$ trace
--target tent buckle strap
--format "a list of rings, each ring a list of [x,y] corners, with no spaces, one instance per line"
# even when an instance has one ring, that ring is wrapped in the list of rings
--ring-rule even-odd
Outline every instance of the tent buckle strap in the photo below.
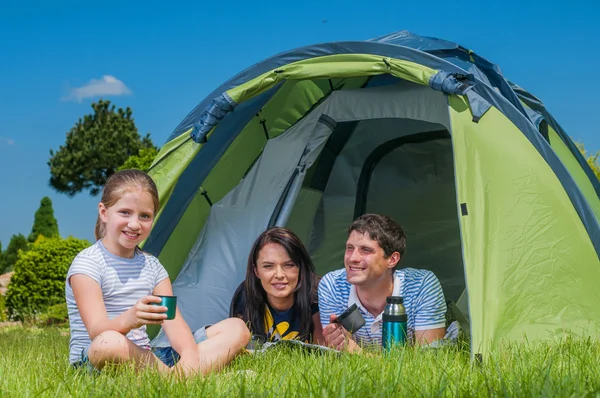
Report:
[[[192,131],[190,135],[193,141],[197,143],[206,143],[208,133],[215,128],[218,123],[229,113],[232,112],[237,105],[227,93],[224,93],[213,99],[212,103],[207,107],[200,117],[198,121],[194,123]]]
[[[473,122],[477,123],[486,112],[491,108],[491,104],[473,90],[476,84],[474,75],[470,74],[452,73],[440,71],[432,76],[429,81],[429,86],[435,90],[443,92],[447,94],[460,95],[466,96],[469,103],[473,118]]]
[[[329,116],[325,114],[323,114],[318,118],[318,123],[320,123],[328,127],[331,131],[335,130],[337,123],[334,119]]]
[[[205,198],[210,207],[212,207],[213,204],[208,195],[207,191],[201,187],[199,191],[200,191],[199,193]]]
[[[383,58],[382,60],[386,67],[386,73],[391,74],[392,74],[392,66],[390,62],[390,58]]]
[[[269,140],[270,139],[268,131],[266,125],[266,119],[260,119],[259,122],[262,126],[267,140]]]

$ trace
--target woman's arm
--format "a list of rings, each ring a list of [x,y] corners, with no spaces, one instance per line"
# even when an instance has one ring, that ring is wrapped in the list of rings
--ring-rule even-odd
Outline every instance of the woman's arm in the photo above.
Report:
[[[320,318],[320,315],[318,311],[317,313],[313,314],[312,318],[313,322],[313,331],[312,335],[313,337],[313,342],[314,344],[325,345],[325,340],[323,336],[323,330]]]
[[[148,296],[142,298],[132,307],[119,316],[112,319],[108,319],[101,288],[95,280],[89,276],[82,274],[76,274],[71,276],[69,280],[80,315],[89,335],[92,340],[101,333],[110,330],[116,331],[125,335],[132,329],[139,327],[146,324],[162,324],[166,316],[163,312],[165,307],[151,305],[152,302],[160,302],[159,298]]]

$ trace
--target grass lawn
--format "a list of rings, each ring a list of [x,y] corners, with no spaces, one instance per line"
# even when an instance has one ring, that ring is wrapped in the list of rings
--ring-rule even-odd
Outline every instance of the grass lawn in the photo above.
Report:
[[[535,396],[600,396],[600,345],[589,341],[569,340],[562,343],[533,345],[521,344],[501,350],[482,363],[471,361],[469,353],[456,347],[448,347],[441,349],[400,349],[387,355],[375,352],[368,355],[328,355],[308,354],[292,349],[273,349],[256,356],[247,355],[239,358],[221,374],[179,382],[175,378],[161,377],[153,369],[136,373],[128,368],[115,372],[104,372],[99,375],[91,375],[84,370],[74,370],[68,364],[68,335],[64,329],[39,329],[14,327],[0,329],[0,397],[43,396],[141,396],[160,397],[183,396],[315,396],[323,397],[354,396],[508,396],[512,397]],[[254,372],[238,372],[250,369]]]

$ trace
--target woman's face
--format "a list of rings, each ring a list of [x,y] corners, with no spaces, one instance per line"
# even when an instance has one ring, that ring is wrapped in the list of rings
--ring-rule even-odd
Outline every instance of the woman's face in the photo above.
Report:
[[[299,267],[295,265],[287,253],[283,246],[276,243],[267,243],[259,252],[254,271],[267,295],[267,299],[271,305],[288,303],[290,308],[294,299],[293,293],[298,283],[299,273]]]

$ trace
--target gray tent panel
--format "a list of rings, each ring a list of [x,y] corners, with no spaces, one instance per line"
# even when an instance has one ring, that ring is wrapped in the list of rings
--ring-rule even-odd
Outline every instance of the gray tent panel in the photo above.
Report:
[[[316,129],[320,112],[318,106],[313,112],[283,134],[268,141],[260,158],[242,181],[219,202],[212,206],[208,219],[173,285],[174,294],[179,297],[179,307],[184,318],[193,330],[208,324],[216,323],[226,317],[233,292],[239,283],[244,279],[248,253],[255,239],[266,227],[292,176],[306,167],[307,158],[306,147],[313,147],[318,140],[324,141],[324,136],[320,129]],[[162,332],[152,343],[156,346],[163,346],[169,343]],[[320,137],[314,135],[315,130]]]
[[[335,92],[326,103],[325,112],[338,123],[359,121],[353,133],[334,163],[325,190],[320,192],[309,187],[303,188],[287,225],[298,233],[307,245],[319,274],[343,267],[343,256],[348,227],[355,217],[356,199],[360,189],[368,189],[367,210],[387,214],[405,226],[410,247],[402,261],[402,267],[430,268],[438,274],[448,297],[456,300],[464,288],[464,278],[454,181],[452,152],[449,133],[442,139],[402,146],[378,163],[369,187],[358,187],[361,173],[369,156],[382,146],[389,146],[392,141],[425,133],[451,129],[445,95],[422,86],[403,81],[399,85],[369,89]]]

